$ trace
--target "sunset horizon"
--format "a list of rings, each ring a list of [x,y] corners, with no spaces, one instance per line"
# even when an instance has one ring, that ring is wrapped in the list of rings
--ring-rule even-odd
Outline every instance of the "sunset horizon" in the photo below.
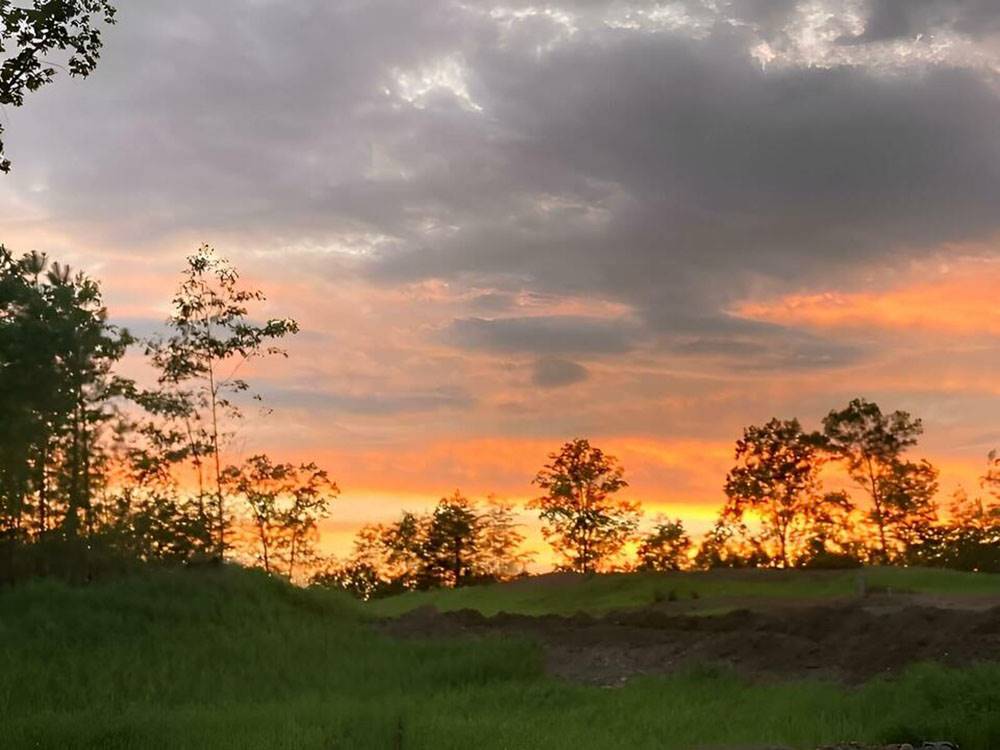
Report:
[[[629,5],[614,2],[579,5],[306,5],[285,12],[269,2],[233,25],[223,4],[196,11],[183,3],[152,3],[141,13],[122,7],[97,69],[83,83],[59,77],[23,107],[11,110],[4,138],[15,167],[0,185],[4,243],[15,253],[37,250],[100,281],[111,319],[142,337],[161,330],[185,256],[209,242],[269,298],[262,311],[297,319],[302,333],[287,342],[288,360],[258,364],[252,384],[273,414],[247,423],[227,452],[235,462],[255,452],[323,463],[343,491],[324,526],[324,548],[346,553],[350,528],[432,504],[453,490],[525,501],[534,495],[530,481],[548,454],[573,437],[587,437],[624,462],[632,497],[703,532],[720,505],[734,442],[745,426],[793,416],[813,430],[828,412],[859,396],[923,419],[925,431],[913,453],[939,466],[942,500],[961,487],[974,494],[989,451],[1000,446],[997,361],[1000,338],[1000,227],[994,205],[1000,186],[997,38],[942,10],[872,16],[873,32],[861,6],[837,10],[822,3]],[[934,37],[908,33],[925,23]]]
[[[0,706],[0,749],[263,750],[998,750],[1000,738],[1000,0],[0,0]]]

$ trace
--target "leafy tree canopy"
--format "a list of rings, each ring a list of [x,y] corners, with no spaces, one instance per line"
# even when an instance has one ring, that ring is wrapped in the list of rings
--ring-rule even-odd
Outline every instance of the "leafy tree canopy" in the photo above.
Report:
[[[549,455],[550,460],[535,477],[534,483],[546,493],[530,502],[529,506],[538,509],[540,518],[544,523],[543,534],[563,558],[563,567],[579,572],[592,573],[608,565],[634,535],[639,521],[638,504],[616,498],[616,493],[627,486],[623,469],[614,457],[593,446],[584,438],[565,443],[560,451]]]
[[[49,55],[55,52],[68,53],[65,68],[72,76],[87,77],[96,67],[102,46],[102,24],[114,24],[116,11],[110,0],[27,0],[20,4],[10,0],[0,0],[0,54],[5,56],[0,66],[0,105],[21,106],[26,93],[39,89],[55,77],[57,65],[49,61]],[[0,171],[9,172],[11,165],[0,139]],[[0,137],[4,130],[0,124]]]

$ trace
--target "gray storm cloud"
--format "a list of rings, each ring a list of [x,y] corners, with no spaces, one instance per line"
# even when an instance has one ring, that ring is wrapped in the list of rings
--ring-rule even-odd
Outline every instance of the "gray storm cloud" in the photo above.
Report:
[[[860,354],[773,326],[734,331],[725,310],[753,290],[794,290],[853,277],[870,264],[902,263],[936,251],[944,243],[983,240],[1000,229],[1000,101],[995,74],[997,9],[993,3],[873,0],[852,16],[856,3],[818,5],[790,2],[672,3],[585,2],[551,6],[389,2],[155,2],[124,7],[97,75],[80,85],[55,85],[11,116],[8,141],[18,172],[2,186],[1,200],[85,229],[107,245],[139,252],[167,237],[216,234],[251,238],[255,246],[325,247],[335,268],[349,248],[355,271],[380,284],[442,279],[510,293],[568,294],[618,302],[631,308],[643,332],[561,318],[460,318],[445,332],[454,347],[531,354],[618,353],[643,337],[677,356],[734,356],[766,366],[798,361],[821,367],[851,361]],[[968,35],[977,60],[922,58],[922,47],[890,64],[870,51],[883,41],[922,35]],[[840,56],[836,64],[804,65],[801,60],[821,54],[795,40],[805,22]]]

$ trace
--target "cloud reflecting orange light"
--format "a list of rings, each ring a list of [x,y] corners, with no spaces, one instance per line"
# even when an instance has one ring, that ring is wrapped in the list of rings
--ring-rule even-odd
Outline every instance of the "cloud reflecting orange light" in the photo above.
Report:
[[[634,311],[613,301],[516,292],[508,295],[503,311],[477,310],[477,297],[496,293],[437,281],[382,286],[306,256],[284,259],[280,276],[274,272],[274,257],[219,245],[252,284],[263,288],[269,300],[261,315],[293,316],[302,324],[303,334],[287,342],[290,358],[255,362],[242,371],[276,411],[265,420],[247,419],[225,459],[232,462],[262,450],[282,461],[315,460],[329,470],[344,491],[322,529],[324,550],[347,552],[355,529],[367,521],[389,521],[404,508],[421,511],[457,488],[475,499],[493,493],[521,503],[533,496],[532,476],[565,439],[587,437],[623,462],[630,482],[628,497],[642,501],[649,518],[659,512],[681,517],[695,534],[708,528],[722,500],[722,486],[741,427],[773,417],[799,416],[807,429],[815,429],[824,413],[858,394],[874,398],[887,409],[904,408],[925,419],[927,431],[915,456],[926,456],[941,468],[943,504],[958,484],[973,492],[987,449],[1000,446],[994,413],[1000,383],[996,376],[996,344],[1000,329],[1000,263],[984,260],[952,261],[948,269],[921,267],[877,291],[846,288],[745,301],[730,312],[742,317],[819,331],[833,339],[878,341],[873,355],[836,371],[809,369],[768,372],[713,366],[648,348],[620,354],[579,356],[590,377],[568,388],[540,389],[531,382],[532,353],[461,350],[439,336],[455,318],[482,316],[580,315],[627,322]],[[115,256],[85,246],[67,259],[103,281],[113,318],[154,322],[163,318],[185,254],[198,244],[184,242],[141,257]],[[63,245],[33,228],[7,240],[17,250]],[[550,559],[532,513],[521,515],[541,564]],[[128,375],[142,375],[137,356],[128,361]],[[435,405],[425,399],[442,395],[456,400]]]
[[[786,325],[796,325],[818,328],[869,328],[954,334],[963,336],[1000,335],[1000,264],[988,262],[969,263],[930,281],[920,280],[882,291],[854,292],[829,291],[821,293],[793,294],[775,300],[745,302],[733,310],[738,316]]]

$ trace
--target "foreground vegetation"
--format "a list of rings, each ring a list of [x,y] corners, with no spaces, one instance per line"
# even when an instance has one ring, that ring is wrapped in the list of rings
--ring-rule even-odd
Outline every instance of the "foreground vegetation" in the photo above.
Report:
[[[40,580],[0,591],[0,736],[3,748],[452,748],[707,747],[763,742],[806,748],[843,738],[887,741],[951,738],[968,750],[1000,746],[1000,667],[986,666],[960,671],[920,665],[894,681],[877,681],[855,689],[814,682],[751,684],[711,668],[671,678],[641,679],[615,690],[565,684],[544,676],[540,651],[530,643],[505,640],[395,641],[368,627],[365,607],[336,592],[297,589],[261,574],[226,568],[150,572],[78,588]],[[928,586],[945,585],[937,572],[927,577]]]

